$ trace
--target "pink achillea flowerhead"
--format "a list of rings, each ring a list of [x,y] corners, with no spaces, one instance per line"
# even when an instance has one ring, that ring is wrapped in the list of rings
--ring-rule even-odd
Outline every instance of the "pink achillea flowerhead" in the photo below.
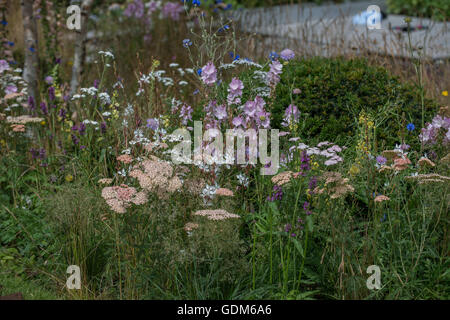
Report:
[[[11,127],[13,132],[25,132],[25,126],[22,124],[12,124]]]
[[[199,226],[198,224],[190,222],[189,222],[185,224],[184,229],[187,232],[192,232],[193,230],[198,228]]]
[[[202,216],[208,218],[206,219],[217,221],[224,220],[232,218],[240,218],[240,216],[232,213],[230,213],[223,209],[217,209],[215,210],[201,210],[197,211],[192,215]]]
[[[289,182],[293,176],[293,172],[291,171],[284,171],[272,177],[271,181],[276,185],[281,186]]]
[[[128,164],[132,162],[133,160],[133,159],[130,155],[126,154],[125,154],[118,156],[116,159],[116,160],[125,164]]]
[[[119,186],[106,187],[102,189],[102,196],[112,211],[119,213],[125,213],[127,208],[133,203],[139,205],[146,203],[148,200],[147,196],[145,192],[137,192],[135,188],[123,184]]]
[[[376,197],[375,197],[374,201],[377,202],[381,202],[390,200],[390,198],[384,195],[380,195]]]
[[[221,196],[226,196],[230,197],[234,196],[234,193],[230,190],[226,188],[220,188],[216,190],[215,194]]]
[[[408,158],[396,158],[398,159],[394,159],[394,169],[398,170],[399,171],[407,169],[411,162]]]
[[[101,178],[103,179],[99,179],[98,182],[99,184],[103,184],[108,185],[112,183],[113,179],[109,178]]]

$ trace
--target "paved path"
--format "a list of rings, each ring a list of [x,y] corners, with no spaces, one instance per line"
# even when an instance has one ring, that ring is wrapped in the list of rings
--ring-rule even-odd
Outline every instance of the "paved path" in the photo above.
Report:
[[[318,55],[326,55],[329,47],[339,48],[340,52],[360,50],[364,49],[381,54],[399,56],[410,57],[409,42],[407,32],[397,31],[394,27],[405,27],[404,16],[390,15],[382,21],[381,29],[370,30],[364,25],[353,25],[352,19],[354,15],[366,10],[369,5],[378,5],[384,12],[386,7],[384,0],[374,0],[370,1],[350,2],[342,4],[332,4],[319,6],[312,4],[286,5],[268,8],[244,10],[235,13],[234,19],[239,22],[242,29],[248,32],[253,32],[274,38],[282,43],[281,38],[293,40],[303,46],[309,46],[316,49]],[[411,43],[413,48],[423,47],[422,54],[433,59],[443,59],[450,58],[450,23],[441,23],[427,19],[412,18],[411,26],[423,25],[429,28],[411,32]]]

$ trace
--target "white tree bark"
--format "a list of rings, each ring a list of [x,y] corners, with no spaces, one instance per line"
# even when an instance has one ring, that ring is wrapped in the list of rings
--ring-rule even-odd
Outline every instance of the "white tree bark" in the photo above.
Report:
[[[75,94],[78,88],[84,64],[85,52],[86,37],[87,31],[87,22],[90,9],[93,3],[93,0],[83,0],[81,6],[81,21],[80,30],[73,30],[77,32],[75,43],[74,56],[73,61],[72,72],[72,76],[70,86],[72,95]]]
[[[28,86],[28,94],[36,100],[37,90],[38,72],[38,66],[37,35],[37,27],[36,20],[34,16],[33,7],[33,1],[29,0],[22,0],[21,3],[23,24],[24,36],[24,41],[25,59],[24,66],[23,77]]]

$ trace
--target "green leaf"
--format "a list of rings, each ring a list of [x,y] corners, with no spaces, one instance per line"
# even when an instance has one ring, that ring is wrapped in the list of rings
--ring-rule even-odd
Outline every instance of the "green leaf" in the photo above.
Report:
[[[304,250],[300,241],[299,240],[294,238],[293,241],[296,248],[303,258],[305,257],[304,254]]]
[[[313,221],[313,217],[310,215],[306,217],[306,222],[308,230],[308,231],[312,233],[313,231],[313,225],[314,227]]]

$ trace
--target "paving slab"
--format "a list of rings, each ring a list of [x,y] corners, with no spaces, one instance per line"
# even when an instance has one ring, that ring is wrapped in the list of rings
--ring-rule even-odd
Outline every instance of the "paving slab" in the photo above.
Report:
[[[327,47],[338,47],[344,51],[364,50],[380,54],[407,57],[411,56],[411,47],[413,56],[422,56],[437,60],[450,58],[450,24],[431,20],[411,17],[411,26],[426,26],[422,30],[411,31],[408,38],[408,33],[396,29],[406,27],[404,20],[405,16],[397,15],[388,15],[381,23],[381,29],[369,29],[364,25],[353,25],[353,16],[366,10],[369,5],[378,5],[383,11],[386,2],[381,1],[365,1],[319,6],[311,4],[290,5],[238,12],[234,15],[234,19],[238,22],[243,31],[255,33],[271,37],[284,38],[296,40],[303,45],[313,45],[322,50]]]

